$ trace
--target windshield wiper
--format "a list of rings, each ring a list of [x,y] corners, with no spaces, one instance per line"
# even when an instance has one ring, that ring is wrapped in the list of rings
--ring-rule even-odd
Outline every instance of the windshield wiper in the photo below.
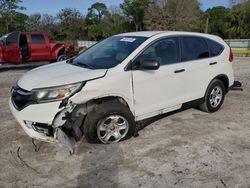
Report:
[[[90,69],[94,69],[95,68],[86,63],[80,62],[75,62],[77,63],[73,62],[73,64],[79,66]]]
[[[82,62],[74,62],[74,58],[72,58],[66,61],[66,62],[73,65],[79,66],[90,69],[94,69],[95,68],[86,63]]]

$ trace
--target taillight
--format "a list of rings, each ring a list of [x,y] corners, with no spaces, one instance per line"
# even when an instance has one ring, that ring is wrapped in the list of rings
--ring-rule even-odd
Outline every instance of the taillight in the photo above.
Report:
[[[230,52],[229,59],[230,63],[231,61],[232,63],[234,58],[232,50],[230,47]]]

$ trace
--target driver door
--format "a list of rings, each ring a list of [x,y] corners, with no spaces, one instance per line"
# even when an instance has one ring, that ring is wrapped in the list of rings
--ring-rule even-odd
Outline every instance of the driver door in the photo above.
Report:
[[[19,39],[20,33],[16,32],[9,34],[5,41],[4,52],[4,58],[6,62],[15,63],[21,63],[21,59],[19,43]]]
[[[137,120],[148,118],[153,116],[180,108],[182,104],[185,100],[185,93],[183,76],[185,73],[185,69],[180,61],[180,56],[179,37],[169,37],[167,38],[161,39],[153,43],[142,52],[134,62],[132,66],[133,85],[134,91],[134,105],[136,117]],[[140,69],[140,63],[145,60],[157,60],[160,64],[160,68],[157,70],[144,70]]]

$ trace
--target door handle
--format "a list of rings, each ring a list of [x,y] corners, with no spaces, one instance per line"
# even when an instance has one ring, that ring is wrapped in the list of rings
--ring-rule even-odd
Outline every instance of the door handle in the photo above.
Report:
[[[175,70],[174,73],[180,73],[185,71],[185,69],[177,69],[179,70]]]
[[[210,65],[213,66],[211,65],[216,65],[218,63],[216,62],[212,62],[208,64]]]

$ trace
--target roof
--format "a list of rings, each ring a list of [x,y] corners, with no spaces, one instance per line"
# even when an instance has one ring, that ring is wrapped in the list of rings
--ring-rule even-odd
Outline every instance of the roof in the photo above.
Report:
[[[138,32],[132,32],[119,34],[116,36],[131,36],[146,37],[151,37],[158,34],[166,32],[167,31],[142,31]]]
[[[139,32],[132,32],[119,34],[116,36],[131,36],[146,37],[150,38],[150,37],[160,34],[170,34],[174,35],[172,34],[181,35],[192,35],[203,36],[218,37],[213,35],[202,33],[192,32],[176,31],[141,31]]]

